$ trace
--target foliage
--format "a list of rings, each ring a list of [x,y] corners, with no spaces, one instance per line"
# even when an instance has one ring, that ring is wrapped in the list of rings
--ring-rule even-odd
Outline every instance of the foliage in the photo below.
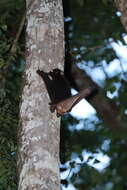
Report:
[[[75,54],[79,53],[80,55],[80,61],[84,60],[87,61],[91,60],[95,62],[93,63],[99,64],[100,61],[104,60],[108,63],[114,59],[116,57],[117,57],[112,47],[111,46],[111,41],[115,41],[120,40],[124,43],[123,36],[124,30],[122,26],[116,13],[116,9],[112,3],[106,6],[105,4],[98,0],[97,1],[91,0],[84,0],[84,2],[81,7],[78,5],[79,1],[74,1],[76,2],[70,1],[70,7],[71,11],[70,15],[72,18],[72,22],[70,26],[69,33],[70,43],[72,53],[73,51],[74,46],[77,50]]]
[[[101,119],[96,116],[93,121],[91,117],[90,119],[82,121],[77,119],[74,120],[73,117],[68,115],[63,117],[61,133],[61,171],[64,175],[61,182],[67,188],[69,184],[73,184],[76,189],[81,190],[87,189],[88,190],[123,190],[127,188],[127,179],[126,174],[127,169],[125,160],[127,159],[126,145],[127,139],[126,134],[122,135],[117,131],[112,131],[105,125]],[[74,61],[72,64],[80,64],[81,68],[91,70],[95,68],[99,68],[105,73],[105,78],[101,86],[105,97],[110,97],[112,96],[111,101],[119,106],[120,112],[119,118],[120,117],[126,118],[127,110],[126,92],[127,90],[127,79],[126,81],[127,74],[121,66],[121,59],[119,63],[122,70],[109,77],[104,67],[103,63],[108,66],[115,60],[119,60],[119,57],[112,45],[113,42],[118,43],[119,41],[121,45],[126,45],[124,39],[125,31],[121,24],[113,1],[107,0],[75,0],[77,1],[70,0],[70,8],[68,1],[64,1],[65,17],[66,45],[67,43],[66,50],[74,57]],[[109,157],[108,165],[102,170],[97,170],[96,167],[102,162],[96,157],[100,153]],[[76,127],[80,124],[82,126],[80,130]],[[69,117],[74,121],[73,123],[69,122]],[[112,95],[116,93],[118,95]]]
[[[20,45],[14,43],[15,38],[19,27],[21,18],[24,13],[22,12],[24,5],[24,1],[20,0],[1,0],[0,3],[0,77],[1,81],[0,86],[0,190],[13,190],[17,189],[16,163],[17,138],[18,115],[19,115],[19,98],[21,78],[21,73],[23,69],[23,65],[22,56],[21,57],[23,47],[22,43],[24,38],[23,35],[20,39]]]

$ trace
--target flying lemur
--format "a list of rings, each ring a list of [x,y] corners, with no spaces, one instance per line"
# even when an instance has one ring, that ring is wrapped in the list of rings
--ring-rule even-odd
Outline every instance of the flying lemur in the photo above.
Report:
[[[56,112],[57,116],[60,116],[67,112],[70,112],[71,110],[80,100],[89,96],[93,90],[92,88],[88,88],[81,90],[78,94],[71,96],[71,87],[68,81],[64,75],[64,74],[61,70],[57,69],[53,69],[53,70],[47,73],[43,71],[37,70],[37,73],[41,76],[44,81],[46,87],[50,98],[51,100],[50,104],[49,102],[51,112],[57,111]]]

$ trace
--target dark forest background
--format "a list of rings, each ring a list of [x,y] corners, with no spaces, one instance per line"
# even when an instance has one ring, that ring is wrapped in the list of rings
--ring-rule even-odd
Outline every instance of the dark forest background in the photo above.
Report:
[[[113,2],[108,0],[63,0],[65,27],[65,44],[66,48],[65,55],[65,74],[74,89],[79,90],[89,86],[93,86],[97,89],[97,93],[87,101],[95,108],[96,113],[90,117],[84,119],[75,117],[71,114],[64,115],[61,120],[61,166],[61,178],[62,189],[95,190],[127,190],[127,168],[126,164],[127,156],[127,137],[126,133],[127,121],[127,102],[126,98],[127,88],[127,60],[119,54],[120,49],[114,47],[123,47],[126,51],[126,43],[125,41],[126,33],[120,21],[120,14],[117,10]],[[25,25],[19,36],[19,30],[25,9],[25,2],[22,0],[1,0],[0,3],[0,190],[17,190],[16,162],[17,136],[19,117],[18,118],[19,109],[21,82],[21,78],[24,66],[25,46]],[[107,68],[117,61],[115,70],[109,73]],[[105,156],[107,158],[107,162],[105,166],[101,158]],[[103,73],[103,77],[99,76],[99,72]],[[86,111],[85,107],[81,108]]]

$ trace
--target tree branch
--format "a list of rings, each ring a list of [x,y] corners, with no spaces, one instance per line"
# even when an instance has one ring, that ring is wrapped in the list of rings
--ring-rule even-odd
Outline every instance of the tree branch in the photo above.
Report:
[[[89,103],[95,108],[97,112],[101,117],[105,124],[112,129],[119,129],[122,131],[126,129],[127,118],[126,117],[124,118],[120,116],[120,110],[118,106],[108,98],[106,97],[104,97],[102,89],[88,76],[85,71],[80,69],[74,64],[72,66],[72,76],[74,80],[78,90],[80,90],[84,88],[84,87],[86,88],[90,86],[93,86],[97,88],[98,89],[98,93],[92,98],[88,99]]]

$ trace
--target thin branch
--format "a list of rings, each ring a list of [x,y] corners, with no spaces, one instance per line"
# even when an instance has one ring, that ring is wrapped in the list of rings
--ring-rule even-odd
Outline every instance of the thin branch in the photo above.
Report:
[[[11,51],[12,53],[13,49],[18,41],[22,32],[25,22],[26,18],[26,11],[25,11],[21,20],[20,25],[17,32],[16,36],[11,47],[10,53]],[[31,7],[36,0],[31,0],[30,4],[28,5],[28,9]]]
[[[14,41],[13,42],[11,49],[12,50],[15,45],[18,41],[23,29],[26,17],[26,12],[23,16],[18,30]],[[11,52],[11,51],[10,50],[10,52]]]

